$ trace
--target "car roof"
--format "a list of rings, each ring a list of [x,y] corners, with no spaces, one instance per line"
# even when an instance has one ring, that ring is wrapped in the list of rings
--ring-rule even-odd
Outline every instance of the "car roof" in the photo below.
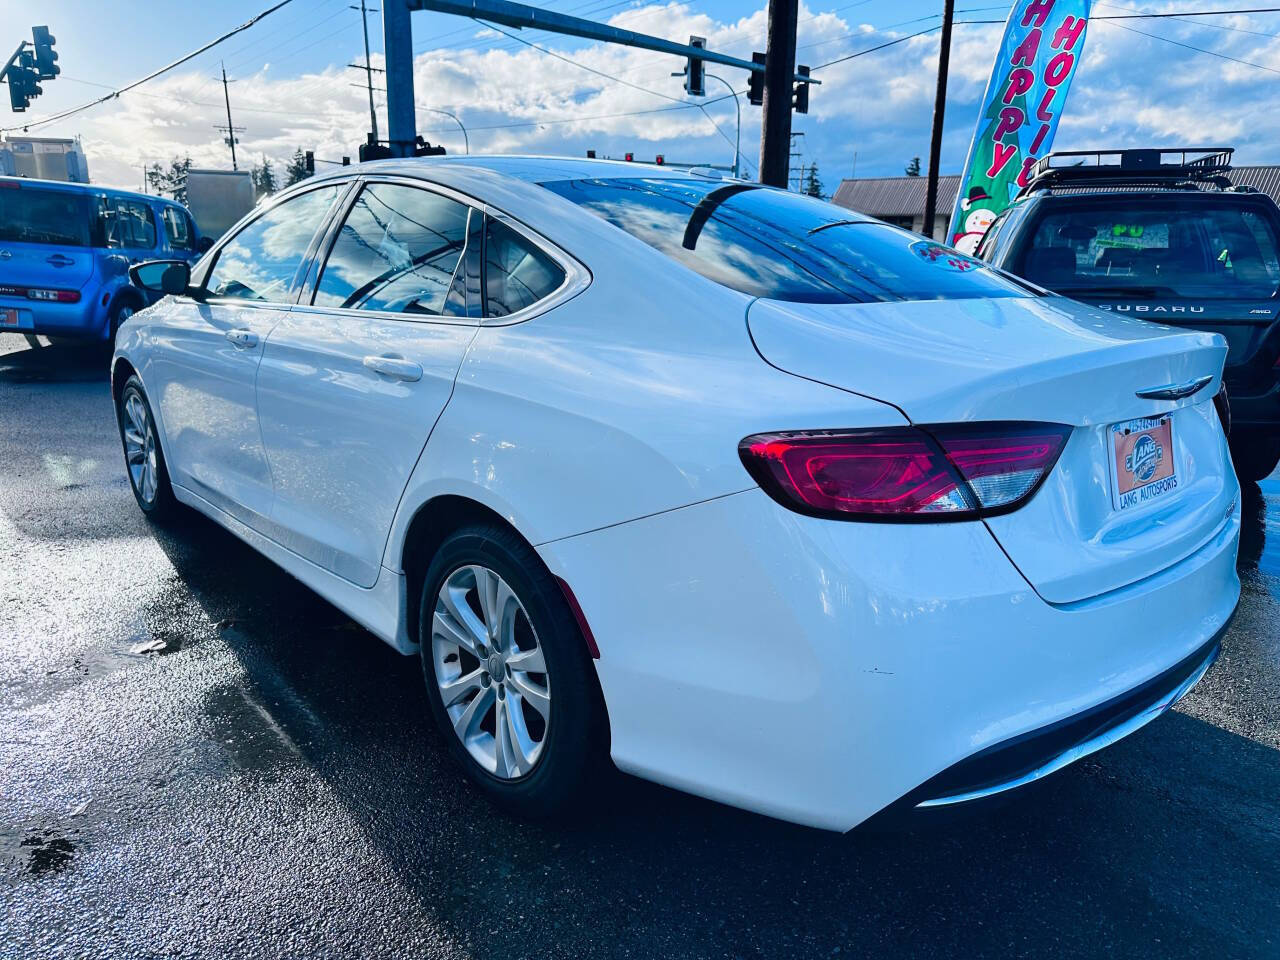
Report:
[[[611,160],[544,156],[508,156],[459,155],[455,156],[407,158],[367,162],[342,168],[310,179],[318,180],[365,172],[375,172],[384,174],[423,175],[427,170],[446,167],[458,170],[482,170],[531,183],[540,183],[573,179],[685,179],[704,176],[689,168]]]
[[[146,200],[172,206],[182,206],[174,201],[165,197],[99,185],[34,178],[7,176],[0,176],[0,183],[13,183],[21,188],[50,189],[73,193],[81,193],[97,196],[107,196]]]

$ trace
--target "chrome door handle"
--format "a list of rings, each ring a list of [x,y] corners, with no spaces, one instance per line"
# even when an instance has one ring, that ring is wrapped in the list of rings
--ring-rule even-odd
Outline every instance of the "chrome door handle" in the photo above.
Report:
[[[419,363],[402,358],[389,356],[371,355],[363,357],[363,366],[375,372],[396,379],[411,382],[419,381],[423,374],[423,368]]]
[[[232,329],[225,332],[226,339],[238,347],[247,348],[256,346],[259,342],[259,336],[255,333],[249,330],[243,329]]]

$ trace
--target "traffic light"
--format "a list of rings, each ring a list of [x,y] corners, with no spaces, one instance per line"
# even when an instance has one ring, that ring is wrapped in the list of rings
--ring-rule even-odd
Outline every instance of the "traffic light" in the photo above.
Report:
[[[657,154],[655,161],[656,165],[660,166],[665,164],[665,158],[663,154]]]
[[[16,112],[25,112],[31,101],[42,93],[42,89],[39,85],[34,58],[31,53],[25,50],[20,50],[5,70],[5,78],[9,86],[12,110]]]
[[[53,49],[56,39],[50,34],[47,26],[34,26],[32,30],[34,45],[34,59],[39,79],[51,79],[55,77],[61,72],[56,63],[59,54]]]
[[[763,104],[764,82],[764,70],[754,71],[750,74],[748,95],[750,104],[759,105]],[[753,61],[763,66],[766,61],[766,54],[758,52],[753,52],[752,57]]]
[[[304,166],[309,176],[314,175],[315,171],[315,157],[313,151],[307,150],[304,154]]]
[[[704,61],[699,57],[689,56],[684,89],[691,96],[705,96],[705,84]],[[700,48],[705,48],[706,41],[704,37],[690,36],[689,46]]]
[[[793,100],[794,112],[801,114],[807,114],[809,105],[809,93],[810,85],[807,81],[796,83]],[[796,67],[797,73],[808,78],[810,72],[810,67],[802,65]]]
[[[623,159],[627,162],[633,162],[634,156],[632,152],[626,152]]]

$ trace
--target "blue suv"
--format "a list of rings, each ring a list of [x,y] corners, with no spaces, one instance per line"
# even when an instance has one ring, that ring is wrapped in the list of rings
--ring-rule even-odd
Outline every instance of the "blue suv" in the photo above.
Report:
[[[134,312],[150,304],[145,293],[129,283],[130,264],[156,258],[196,260],[200,245],[193,221],[183,206],[160,197],[87,185],[0,176],[0,331],[111,342],[119,325]]]

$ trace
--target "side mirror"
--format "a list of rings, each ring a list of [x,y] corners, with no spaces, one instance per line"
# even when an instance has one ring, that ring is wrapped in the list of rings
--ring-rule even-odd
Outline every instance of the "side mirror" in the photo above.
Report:
[[[196,249],[198,253],[203,254],[209,251],[214,246],[214,240],[212,237],[204,236],[200,236],[197,241]]]
[[[165,294],[182,295],[187,293],[190,285],[190,266],[186,261],[176,260],[158,260],[141,263],[130,267],[129,274],[133,284],[147,291]]]

